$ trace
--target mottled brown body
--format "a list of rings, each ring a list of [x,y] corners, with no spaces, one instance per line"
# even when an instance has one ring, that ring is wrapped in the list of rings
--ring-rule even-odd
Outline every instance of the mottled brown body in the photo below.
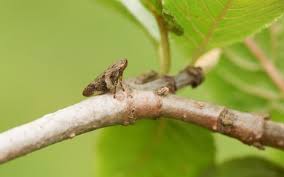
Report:
[[[123,73],[128,63],[127,59],[122,59],[120,60],[119,60],[115,63],[109,67],[100,75],[93,81],[89,84],[87,86],[83,91],[83,95],[87,97],[91,96],[95,94],[102,94],[110,92],[111,93],[115,94],[117,89],[117,86],[120,85],[122,89],[124,89],[122,85],[122,79]]]

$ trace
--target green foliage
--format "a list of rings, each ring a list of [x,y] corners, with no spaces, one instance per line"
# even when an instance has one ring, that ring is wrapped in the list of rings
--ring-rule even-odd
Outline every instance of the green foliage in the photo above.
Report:
[[[255,57],[243,43],[238,43],[224,49],[223,56],[215,69],[207,76],[207,80],[200,90],[194,93],[196,98],[197,96],[206,93],[210,95],[203,99],[243,111],[253,112],[261,114],[264,113],[270,113],[272,120],[284,121],[284,106],[283,97],[278,89],[264,71]],[[284,69],[283,62],[284,51],[283,39],[284,41],[283,19],[279,22],[274,24],[269,28],[254,36],[256,42],[261,49],[271,60],[279,71],[283,74]],[[272,160],[283,164],[284,160],[283,152],[271,149],[267,149],[266,152],[261,154]],[[224,146],[228,141],[219,136],[217,144],[221,153],[226,154],[226,157],[230,157],[230,154],[236,154],[234,149]],[[242,145],[235,141],[233,147],[241,147]]]
[[[247,158],[237,159],[231,160],[219,165],[215,168],[213,168],[202,175],[201,177],[254,177],[283,177],[284,171],[284,169],[279,166],[268,161],[267,160],[255,157],[245,157]]]
[[[158,27],[155,19],[151,12],[146,9],[143,4],[140,0],[94,0],[97,2],[109,7],[117,9],[117,11],[127,16],[130,20],[135,22],[137,24],[141,24],[144,30],[148,31],[147,32],[154,41],[159,41],[160,38],[159,33]],[[156,5],[156,0],[151,0],[151,5]],[[156,10],[156,6],[154,6],[155,11]],[[133,16],[135,19],[137,20],[133,20]],[[128,11],[125,10],[127,9]]]
[[[154,16],[158,16],[162,17],[164,21],[166,26],[167,26],[168,31],[175,33],[177,35],[183,35],[183,28],[177,22],[174,16],[173,16],[168,12],[164,9],[160,1],[158,0],[141,0],[141,1],[146,8],[150,11],[151,11]]]
[[[165,0],[164,7],[165,9],[175,16],[178,22],[184,29],[184,36],[176,39],[181,45],[185,47],[186,51],[193,55],[196,58],[209,49],[217,47],[222,47],[237,41],[241,41],[244,37],[259,30],[272,22],[276,18],[283,14],[284,6],[284,2],[281,0],[248,0],[244,1],[238,0],[183,0],[175,1],[177,0]]]
[[[140,0],[143,4],[144,6],[148,8],[148,9],[154,13],[158,14],[156,15],[161,15],[162,13],[163,8],[161,2],[161,0]]]
[[[186,56],[194,60],[211,48],[224,47],[220,63],[212,72],[207,75],[206,82],[195,91],[186,90],[182,94],[195,98],[213,102],[245,111],[260,112],[269,112],[277,116],[282,115],[282,96],[254,57],[244,44],[240,43],[230,46],[229,45],[241,41],[247,36],[262,30],[269,25],[283,14],[284,4],[283,0],[249,0],[245,1],[221,0],[212,1],[208,0],[164,0],[162,8],[157,0],[132,1],[133,4],[142,4],[150,11],[132,11],[137,19],[149,13],[162,16],[167,25],[168,30],[176,34],[171,36],[174,42],[185,51]],[[100,153],[97,160],[100,165],[97,170],[99,176],[185,176],[195,176],[207,166],[214,163],[214,147],[208,132],[199,130],[188,125],[184,126],[177,126],[173,131],[169,128],[174,126],[176,122],[166,122],[164,130],[159,136],[160,141],[155,138],[161,123],[144,122],[143,124],[138,124],[130,128],[111,128],[102,134],[96,150]],[[252,158],[245,158],[224,163],[214,169],[209,177],[240,175],[237,170],[242,171],[245,177],[255,177],[259,175],[278,177],[282,169],[260,159]],[[282,33],[278,24],[276,32],[271,33],[270,28],[257,35],[256,40],[268,56],[282,69],[283,62],[279,62],[282,56]],[[141,25],[150,32],[150,36],[158,42],[160,38],[154,35],[159,33],[156,25]],[[279,155],[284,156],[278,151],[269,151],[269,158],[283,163]],[[225,149],[231,145],[222,144],[220,153],[225,151],[229,154],[236,149]],[[155,19],[147,18],[147,23],[156,24]],[[189,165],[183,171],[179,165],[185,163]],[[196,134],[200,138],[193,137],[189,134]],[[257,171],[256,167],[263,168],[263,171]],[[125,7],[129,8],[129,4],[122,3]],[[240,142],[236,142],[237,146],[243,146]]]
[[[175,17],[170,14],[164,10],[162,12],[162,16],[164,20],[169,31],[170,31],[176,34],[176,35],[181,36],[184,34],[184,31],[181,25],[179,24],[178,23],[175,18]]]
[[[243,40],[245,36],[252,34],[266,27],[283,13],[284,0],[164,0],[164,7],[159,6],[158,0],[94,0],[95,4],[88,1],[42,1],[28,0],[21,2],[5,0],[1,4],[0,19],[4,24],[0,30],[1,62],[0,69],[1,75],[1,132],[22,122],[28,122],[39,116],[83,99],[80,94],[82,86],[118,57],[128,57],[131,64],[127,71],[128,76],[133,76],[156,65],[153,52],[141,31],[135,29],[135,25],[129,24],[111,11],[117,11],[146,31],[153,40],[159,41],[159,31],[154,17],[146,3],[148,2],[154,6],[158,14],[163,16],[169,30],[179,35],[171,35],[172,39],[186,51],[187,57],[197,56],[210,48],[224,46]],[[141,176],[162,176],[166,177],[195,176],[209,166],[217,166],[208,175],[212,177],[242,176],[249,177],[283,177],[283,170],[267,161],[253,158],[236,159],[217,165],[215,157],[219,160],[223,154],[227,154],[230,159],[237,150],[240,157],[252,152],[283,164],[283,152],[269,149],[264,152],[256,150],[235,140],[225,141],[221,138],[214,143],[210,133],[201,128],[179,122],[164,120],[162,121],[142,121],[133,126],[108,128],[102,131],[99,140],[94,139],[93,134],[83,135],[71,141],[61,143],[16,160],[0,167],[0,176],[87,176],[92,176],[93,171],[100,177]],[[283,120],[283,102],[278,90],[263,71],[253,56],[241,42],[232,46],[224,48],[224,54],[218,66],[207,75],[205,83],[196,90],[187,89],[182,91],[184,95],[224,105],[245,111],[270,112],[273,119]],[[280,70],[284,70],[284,43],[283,22],[264,31],[256,36],[256,41]],[[112,10],[98,7],[99,3],[104,4]],[[182,60],[176,60],[174,65],[183,65]],[[96,160],[96,171],[93,168],[92,160]],[[217,153],[213,144],[217,144]],[[93,149],[94,140],[97,146]],[[38,104],[44,100],[45,104]]]
[[[243,43],[237,43],[229,47],[223,48],[223,55],[218,64],[211,72],[207,74],[205,82],[199,88],[192,91],[188,90],[181,91],[183,94],[195,99],[200,99],[239,110],[261,114],[270,113],[272,120],[284,121],[283,104],[283,98],[280,93],[281,93],[264,71],[255,57]],[[281,20],[277,23],[274,23],[271,27],[254,36],[256,42],[266,55],[274,62],[277,69],[282,73],[284,72],[283,59],[284,54],[283,51],[284,47],[283,42],[284,38],[283,25],[283,20]],[[244,156],[250,154],[264,156],[269,159],[282,164],[284,159],[283,152],[281,151],[269,148],[265,152],[260,152],[237,141],[219,135],[215,140],[218,151],[219,152],[218,159],[222,161],[233,157]]]
[[[244,43],[238,43],[224,49],[224,53],[220,63],[214,71],[215,77],[219,78],[222,83],[223,90],[222,97],[223,103],[227,105],[231,105],[236,108],[247,111],[264,112],[269,112],[271,113],[276,111],[280,114],[284,115],[283,108],[283,97],[281,93],[261,66],[256,58]],[[277,23],[270,27],[272,28],[267,29],[255,36],[255,41],[260,48],[276,67],[280,71],[284,71],[283,58],[284,57],[283,53],[284,47],[283,42],[284,30],[282,29],[283,23]],[[240,104],[234,104],[238,99]],[[220,89],[216,85],[216,91]],[[228,96],[231,95],[238,95],[238,97],[234,96]],[[224,84],[229,87],[224,88]]]
[[[258,31],[267,26],[278,17],[283,14],[284,6],[284,2],[281,0],[246,0],[248,1],[220,0],[215,1],[207,0],[178,0],[180,1],[172,0],[164,0],[162,9],[175,18],[176,22],[180,27],[177,29],[183,29],[184,33],[183,37],[174,37],[175,40],[185,49],[187,54],[196,58],[203,53],[212,48],[225,46],[241,40],[248,35]],[[144,0],[142,1],[149,9],[153,9],[159,12],[161,8],[157,4],[157,0]],[[149,34],[157,40],[157,36],[158,30],[156,25],[142,25],[151,33]],[[137,19],[146,15],[149,12],[143,11],[136,11],[134,15]],[[140,23],[149,23],[154,24],[154,19],[144,18],[146,21]],[[130,4],[140,4],[139,0],[134,1]],[[130,5],[126,3],[122,4],[126,6]],[[121,0],[122,3],[126,1]]]
[[[97,176],[104,177],[124,177],[129,176],[142,177],[155,176],[172,177],[176,176],[193,177],[197,175],[202,170],[214,164],[214,158],[215,150],[212,137],[206,130],[195,126],[186,124],[181,122],[167,120],[163,120],[157,121],[141,121],[133,126],[127,127],[115,127],[105,130],[101,135],[96,147],[97,155]]]
[[[1,109],[0,132],[34,120],[46,114],[76,103],[84,99],[81,93],[85,85],[103,71],[108,66],[121,57],[128,57],[131,67],[127,68],[126,76],[133,76],[157,65],[154,61],[150,60],[145,61],[145,58],[152,58],[155,54],[145,34],[135,25],[111,9],[103,7],[98,4],[88,0],[51,0],[47,1],[29,0],[22,1],[0,0],[0,20],[2,25],[0,29],[0,78],[1,82],[0,103]],[[61,142],[12,161],[6,164],[0,165],[0,177],[94,177],[94,161],[98,152],[94,152],[94,143],[97,130],[77,137],[71,140]]]

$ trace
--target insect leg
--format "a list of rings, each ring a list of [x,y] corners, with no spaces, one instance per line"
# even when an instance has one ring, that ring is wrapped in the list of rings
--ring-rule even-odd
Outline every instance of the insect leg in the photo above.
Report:
[[[118,82],[122,90],[125,91],[125,89],[123,85],[122,79],[122,75],[120,78],[119,76]]]

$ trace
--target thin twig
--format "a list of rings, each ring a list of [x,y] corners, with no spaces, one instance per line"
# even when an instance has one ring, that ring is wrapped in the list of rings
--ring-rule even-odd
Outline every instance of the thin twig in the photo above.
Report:
[[[159,53],[161,69],[161,74],[165,74],[169,73],[171,65],[171,54],[169,40],[169,34],[168,29],[165,22],[163,17],[160,15],[162,14],[154,13],[154,15],[158,24],[159,29],[161,38],[159,46]],[[159,3],[159,6],[162,7],[162,2],[163,1],[159,0],[156,2]]]
[[[282,93],[283,95],[284,93],[284,82],[283,78],[281,74],[271,61],[259,47],[256,43],[252,38],[247,38],[244,43],[260,63],[262,67],[267,74]]]
[[[155,18],[159,29],[160,35],[160,41],[158,45],[158,50],[160,65],[160,72],[162,75],[165,74],[169,73],[171,65],[171,55],[170,51],[169,34],[167,26],[165,21],[162,15],[161,16],[162,12],[160,12],[158,8],[162,8],[162,1],[160,0],[157,1],[159,7],[155,7],[149,0],[148,1],[144,1],[144,2],[147,7],[151,12]]]
[[[196,124],[207,129],[233,137],[247,144],[261,148],[266,145],[284,150],[284,124],[273,122],[266,119],[266,116],[241,112],[223,107],[179,97],[174,95],[162,96],[157,95],[155,91],[149,90],[139,90],[152,87],[155,88],[166,86],[173,82],[175,88],[179,89],[187,85],[195,86],[201,83],[200,68],[193,68],[190,70],[186,69],[173,77],[163,77],[157,80],[151,82],[145,87],[142,85],[134,89],[128,86],[125,92],[119,91],[114,99],[112,94],[106,94],[89,98],[81,102],[58,111],[54,113],[48,114],[34,121],[18,127],[9,130],[0,134],[0,164],[61,141],[72,138],[80,134],[108,126],[117,125],[126,125],[135,123],[135,121],[145,118],[151,119],[152,118],[166,117]],[[170,81],[172,78],[174,82]]]
[[[159,15],[155,15],[158,25],[160,33],[161,39],[160,38],[159,50],[159,54],[161,70],[161,74],[166,74],[170,71],[171,61],[170,47],[168,34],[168,30],[163,19],[164,18]]]

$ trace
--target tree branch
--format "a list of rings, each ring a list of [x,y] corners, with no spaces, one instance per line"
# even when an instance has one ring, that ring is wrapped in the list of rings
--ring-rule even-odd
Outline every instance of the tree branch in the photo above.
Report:
[[[0,134],[0,164],[58,142],[75,137],[77,135],[101,128],[114,125],[126,125],[131,124],[140,119],[166,117],[196,124],[207,129],[233,137],[247,144],[257,146],[255,147],[269,146],[281,149],[284,149],[284,124],[274,122],[267,120],[265,116],[241,112],[223,107],[179,97],[174,95],[162,96],[157,95],[152,89],[167,86],[171,83],[175,83],[175,88],[179,89],[187,85],[198,86],[202,81],[201,68],[187,68],[174,77],[163,77],[157,80],[138,86],[134,89],[130,86],[124,91],[119,91],[114,99],[112,94],[108,94],[92,97],[81,102],[58,111],[44,116],[34,121],[9,130]],[[134,85],[132,81],[126,81],[131,85]]]

